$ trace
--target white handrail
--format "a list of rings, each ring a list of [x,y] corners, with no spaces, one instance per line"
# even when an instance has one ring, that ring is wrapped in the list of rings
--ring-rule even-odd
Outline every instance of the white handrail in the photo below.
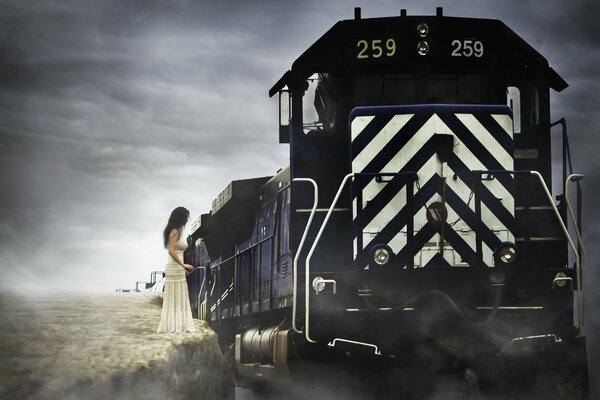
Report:
[[[373,348],[374,350],[374,354],[377,355],[381,355],[381,351],[379,349],[377,345],[369,343],[351,340],[347,339],[337,338],[328,344],[329,347],[335,347],[337,341],[342,342],[354,344]]]
[[[316,210],[318,201],[318,185],[313,179],[307,178],[294,178],[292,182],[308,182],[312,184],[314,189],[314,195],[313,206],[308,220],[293,261],[293,298],[292,321],[293,330],[297,333],[301,333],[303,332],[296,327],[297,303],[297,263],[306,238]],[[308,291],[304,294],[308,297]]]
[[[202,288],[203,290],[206,280],[206,267],[197,267],[197,268],[193,270],[195,271],[199,269],[203,269],[204,270],[204,274],[202,282],[200,289],[198,293],[197,299],[198,305],[198,313],[200,316],[200,306],[201,302],[200,299],[202,292]]]
[[[581,278],[580,269],[580,258],[577,249],[572,240],[569,233],[555,204],[551,194],[540,173],[536,171],[530,171],[531,174],[537,176],[541,184],[552,207],[562,229],[573,251],[576,258],[576,269],[577,279],[579,283]],[[577,296],[578,314],[578,322],[579,336],[581,336],[583,328],[582,304],[581,291],[580,289]]]
[[[583,329],[585,316],[584,313],[584,291],[583,280],[586,269],[587,258],[587,254],[577,221],[571,206],[568,194],[569,192],[569,182],[579,179],[582,179],[586,176],[582,174],[570,174],[565,181],[565,191],[564,196],[566,204],[574,226],[579,246],[580,246],[582,251],[581,264],[581,274],[577,277],[578,279],[579,305],[581,309],[581,329]]]
[[[348,179],[354,176],[354,173],[349,173],[344,178],[341,183],[329,209],[307,256],[305,264],[305,327],[304,331],[306,340],[311,343],[317,343],[310,338],[309,329],[310,301],[310,284],[309,279],[310,265],[310,261],[317,245],[326,226],[335,206]]]

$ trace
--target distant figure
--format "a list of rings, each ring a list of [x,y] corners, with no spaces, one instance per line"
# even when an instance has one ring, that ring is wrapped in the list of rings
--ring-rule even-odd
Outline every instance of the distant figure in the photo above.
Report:
[[[161,319],[157,333],[168,332],[190,332],[195,331],[188,294],[188,289],[186,279],[186,274],[194,270],[193,266],[183,262],[183,252],[187,247],[187,243],[181,237],[183,229],[189,218],[189,211],[183,207],[177,207],[172,212],[169,218],[168,223],[164,231],[164,245],[168,251],[168,256],[165,268],[165,279]]]

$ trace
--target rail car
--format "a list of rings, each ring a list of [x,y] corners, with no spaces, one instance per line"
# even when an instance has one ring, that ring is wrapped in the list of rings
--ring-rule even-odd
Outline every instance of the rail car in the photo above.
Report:
[[[308,48],[270,89],[269,96],[279,95],[279,142],[289,146],[290,164],[272,176],[232,181],[193,225],[185,258],[201,270],[189,277],[191,303],[198,316],[207,320],[234,357],[239,380],[294,380],[304,376],[334,381],[332,370],[360,371],[356,378],[336,381],[339,387],[363,388],[368,395],[434,399],[439,377],[456,377],[458,398],[584,398],[588,390],[583,295],[585,252],[581,236],[581,175],[572,172],[564,119],[552,124],[550,117],[550,90],[560,92],[568,86],[543,56],[499,20],[447,17],[439,7],[435,16],[408,16],[405,10],[395,17],[363,19],[358,8],[353,20],[340,21]],[[552,142],[563,145],[562,176],[558,176],[563,193],[552,198]],[[578,206],[574,212],[569,197],[577,196]]]

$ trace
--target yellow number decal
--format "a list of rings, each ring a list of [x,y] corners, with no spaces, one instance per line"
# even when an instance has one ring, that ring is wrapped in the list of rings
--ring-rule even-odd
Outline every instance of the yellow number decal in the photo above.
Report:
[[[373,58],[380,58],[383,53],[383,48],[382,50],[381,44],[382,40],[376,39],[374,40],[372,40],[372,44],[373,54],[372,53]]]
[[[368,54],[366,54],[366,52],[368,48],[368,42],[365,40],[360,40],[357,42],[357,46],[360,50],[357,56],[357,59],[364,59],[369,58]]]
[[[386,50],[387,48],[386,56],[390,57],[394,55],[395,55],[396,49],[396,45],[395,40],[390,38],[391,39],[387,39],[386,44]]]
[[[376,59],[381,58],[385,53],[385,56],[390,57],[394,56],[396,52],[396,43],[394,39],[388,38],[385,42],[385,49],[383,46],[383,39],[374,39],[370,41],[364,40],[358,40],[357,45],[359,50],[357,55],[357,59],[367,59],[372,58]]]

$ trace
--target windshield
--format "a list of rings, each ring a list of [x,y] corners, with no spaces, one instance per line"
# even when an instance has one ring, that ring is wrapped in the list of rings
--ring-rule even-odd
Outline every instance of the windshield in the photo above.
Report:
[[[484,74],[433,74],[417,79],[413,74],[367,74],[356,76],[354,90],[355,105],[362,106],[419,104],[487,104],[488,96],[487,80]]]

